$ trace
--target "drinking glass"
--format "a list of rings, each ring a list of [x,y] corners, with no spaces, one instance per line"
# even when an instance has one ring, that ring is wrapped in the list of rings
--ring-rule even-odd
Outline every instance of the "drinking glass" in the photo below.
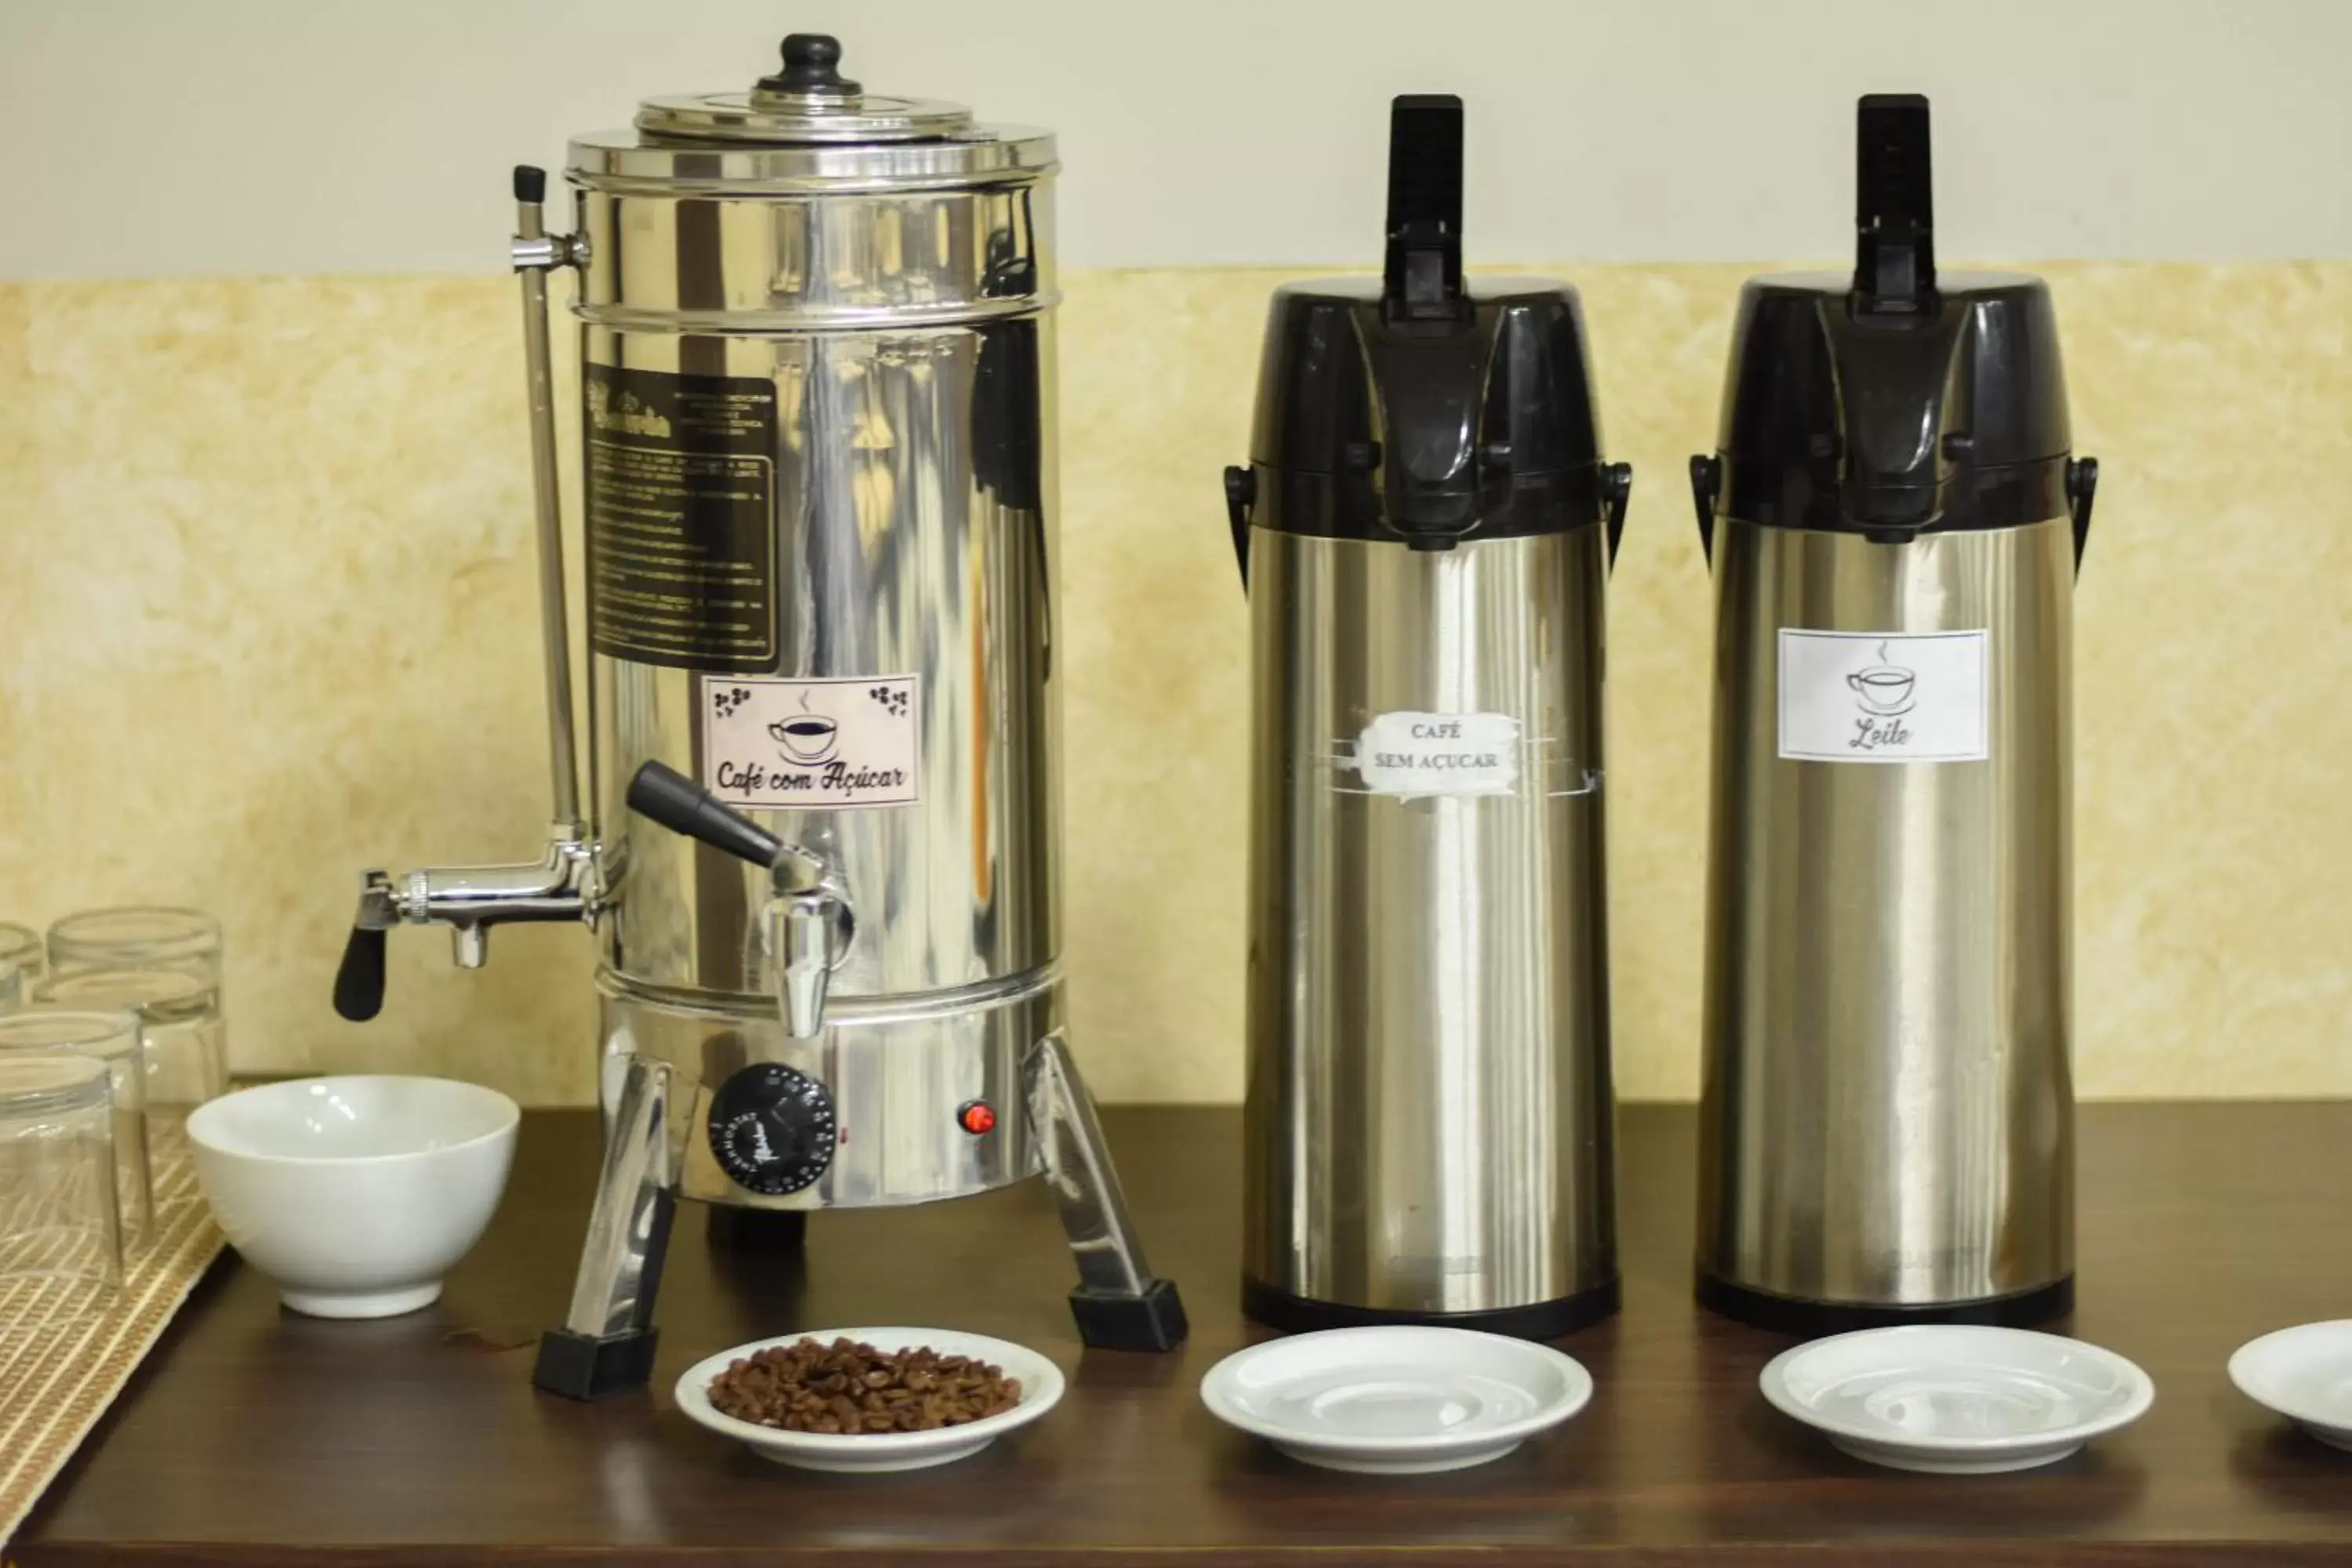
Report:
[[[217,985],[222,977],[223,940],[219,921],[206,912],[185,907],[132,906],[82,910],[58,920],[48,928],[47,948],[50,965],[57,970],[77,967],[182,969],[199,973]]]
[[[227,1072],[216,985],[185,969],[62,969],[38,983],[30,993],[35,1001],[86,1011],[130,1011],[139,1015],[144,1038],[147,1079],[145,1102],[148,1112],[182,1114],[227,1090]]]
[[[27,927],[0,921],[0,1009],[27,999],[44,967],[44,952],[41,936]]]
[[[26,1050],[0,1056],[0,1322],[37,1323],[103,1310],[113,1303],[122,1283],[121,1230],[114,1162],[109,1069],[102,1061],[74,1054]]]
[[[69,1054],[95,1059],[106,1069],[111,1124],[111,1142],[122,1237],[127,1247],[143,1244],[153,1232],[154,1212],[144,1110],[146,1074],[141,1021],[135,1013],[76,1010],[39,1003],[0,1016],[0,1061]]]

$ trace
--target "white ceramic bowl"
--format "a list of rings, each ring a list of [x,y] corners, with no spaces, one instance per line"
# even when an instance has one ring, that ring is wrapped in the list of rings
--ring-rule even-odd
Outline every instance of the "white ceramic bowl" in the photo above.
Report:
[[[309,1315],[333,1318],[383,1318],[420,1309],[438,1299],[443,1276],[479,1238],[498,1205],[508,1173],[520,1114],[514,1101],[493,1090],[463,1082],[422,1077],[357,1076],[279,1082],[235,1092],[198,1106],[185,1123],[199,1183],[224,1233],[244,1259],[278,1282],[286,1307]]]
[[[1760,1391],[1773,1406],[1823,1433],[1835,1447],[1858,1458],[1895,1468],[1939,1474],[1999,1474],[2053,1463],[2074,1453],[2088,1440],[2138,1420],[2154,1403],[2154,1384],[2141,1368],[2116,1353],[2071,1338],[2016,1329],[1956,1325],[1912,1325],[1857,1331],[1800,1344],[1774,1358],[1759,1375]]]
[[[2318,1441],[2352,1451],[2352,1321],[2341,1320],[2309,1323],[2265,1334],[2239,1348],[2227,1365],[2232,1383],[2251,1399],[2295,1422]]]
[[[1066,1386],[1062,1373],[1052,1361],[1018,1344],[986,1336],[943,1330],[900,1327],[849,1327],[789,1334],[739,1345],[689,1366],[676,1384],[675,1399],[682,1413],[709,1429],[740,1440],[764,1459],[813,1470],[846,1473],[873,1473],[915,1469],[948,1463],[981,1451],[1003,1434],[1039,1419],[1059,1401]],[[812,1434],[781,1430],[724,1415],[710,1405],[709,1384],[733,1362],[762,1350],[814,1339],[829,1343],[840,1337],[886,1352],[921,1347],[990,1363],[1021,1384],[1021,1396],[1013,1408],[980,1420],[925,1432],[853,1435]]]
[[[1592,1378],[1576,1360],[1547,1345],[1451,1327],[1399,1325],[1344,1328],[1269,1340],[1227,1356],[1208,1372],[1200,1387],[1204,1405],[1220,1421],[1268,1440],[1290,1457],[1321,1468],[1370,1474],[1416,1474],[1458,1469],[1500,1458],[1527,1438],[1572,1418],[1593,1394]]]

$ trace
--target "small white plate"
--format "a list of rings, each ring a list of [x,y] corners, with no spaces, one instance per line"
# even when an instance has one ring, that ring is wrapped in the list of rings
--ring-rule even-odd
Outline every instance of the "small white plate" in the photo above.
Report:
[[[1231,1354],[1210,1370],[1200,1390],[1212,1415],[1307,1464],[1340,1470],[1378,1474],[1425,1473],[1463,1468],[1501,1458],[1528,1437],[1567,1421],[1583,1408],[1592,1394],[1592,1378],[1575,1359],[1542,1344],[1460,1329],[1420,1326],[1378,1326],[1333,1330],[1272,1340]]]
[[[2296,1423],[2319,1442],[2352,1451],[2352,1320],[2311,1322],[2263,1335],[2237,1349],[2227,1364],[2231,1380],[2246,1396]]]
[[[1014,1343],[985,1336],[943,1330],[898,1327],[850,1327],[790,1334],[739,1345],[699,1362],[682,1373],[674,1392],[678,1409],[698,1424],[742,1442],[765,1459],[812,1470],[851,1473],[901,1471],[944,1464],[978,1453],[1001,1436],[1042,1417],[1062,1396],[1066,1384],[1058,1367],[1045,1357]],[[970,1423],[922,1432],[852,1435],[810,1434],[772,1428],[725,1415],[712,1406],[707,1391],[711,1381],[733,1362],[766,1349],[814,1339],[829,1343],[838,1337],[888,1352],[922,1347],[991,1363],[1021,1384],[1020,1400],[1013,1409]]]
[[[2086,1440],[2131,1424],[2152,1405],[2155,1387],[2142,1369],[2116,1353],[2070,1338],[2014,1329],[1955,1325],[1911,1325],[1846,1333],[1796,1346],[1769,1363],[1759,1380],[1765,1398],[1787,1415],[1822,1432],[1836,1447],[1856,1458],[1890,1468],[1939,1474],[1997,1474],[2050,1464],[2074,1453]]]

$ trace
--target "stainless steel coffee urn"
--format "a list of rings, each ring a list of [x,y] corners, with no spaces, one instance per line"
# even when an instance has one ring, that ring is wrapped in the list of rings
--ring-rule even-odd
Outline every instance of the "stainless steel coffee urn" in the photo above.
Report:
[[[526,866],[368,873],[336,1001],[347,1016],[371,1016],[382,1000],[383,931],[403,921],[449,926],[461,966],[481,964],[489,927],[508,921],[584,921],[599,929],[605,1162],[567,1320],[542,1342],[537,1383],[579,1397],[645,1380],[652,1362],[654,1299],[675,1195],[758,1212],[907,1205],[984,1192],[1043,1173],[1057,1196],[1082,1282],[1071,1300],[1087,1344],[1168,1349],[1186,1331],[1175,1289],[1147,1268],[1065,1036],[1059,885],[1052,310],[1052,135],[978,122],[960,105],[871,94],[841,76],[833,38],[793,35],[780,69],[746,91],[646,100],[632,131],[581,136],[570,145],[577,232],[544,232],[540,173],[518,170],[514,262],[523,283],[555,805],[546,856]],[[586,816],[576,795],[545,277],[577,271],[592,758]]]
[[[1711,856],[1707,914],[1697,1292],[1708,1307],[1763,1326],[1810,1333],[1908,1321],[2028,1323],[2068,1310],[2073,1289],[2074,1157],[2070,1046],[2070,674],[2073,586],[2091,514],[2096,463],[2074,458],[2055,319],[2047,286],[2030,275],[1938,272],[1934,262],[1927,102],[1917,97],[1867,97],[1860,103],[1856,270],[1753,279],[1740,299],[1717,453],[1693,460],[1694,485],[1716,590]]]
[[[1632,475],[1601,458],[1577,291],[1551,279],[1462,275],[1462,110],[1454,97],[1403,97],[1392,108],[1385,275],[1286,285],[1269,311],[1249,467],[1227,470],[1231,518],[1251,604],[1253,667],[1244,1309],[1259,1321],[1291,1330],[1376,1322],[1451,1323],[1535,1337],[1559,1335],[1615,1310],[1601,760],[1603,592]]]

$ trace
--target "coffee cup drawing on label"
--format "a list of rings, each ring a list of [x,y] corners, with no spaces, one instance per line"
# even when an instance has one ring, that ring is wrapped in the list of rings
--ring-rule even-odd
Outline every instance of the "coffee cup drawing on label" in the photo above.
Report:
[[[1883,640],[1878,647],[1878,662],[1848,674],[1845,680],[1867,712],[1885,717],[1895,717],[1908,712],[1916,703],[1916,671],[1906,667],[1887,663],[1887,645]]]
[[[767,725],[768,732],[777,742],[786,760],[812,765],[828,761],[835,751],[839,727],[836,720],[813,713],[804,713],[801,716]]]
[[[1781,627],[1777,641],[1779,756],[1788,761],[1884,764],[1965,763],[1988,759],[1990,733],[1989,700],[1990,634],[1983,629],[1908,632]]]
[[[919,800],[919,678],[906,675],[800,679],[750,677],[705,677],[702,783],[723,801],[742,807],[781,809],[841,809],[911,805]]]

